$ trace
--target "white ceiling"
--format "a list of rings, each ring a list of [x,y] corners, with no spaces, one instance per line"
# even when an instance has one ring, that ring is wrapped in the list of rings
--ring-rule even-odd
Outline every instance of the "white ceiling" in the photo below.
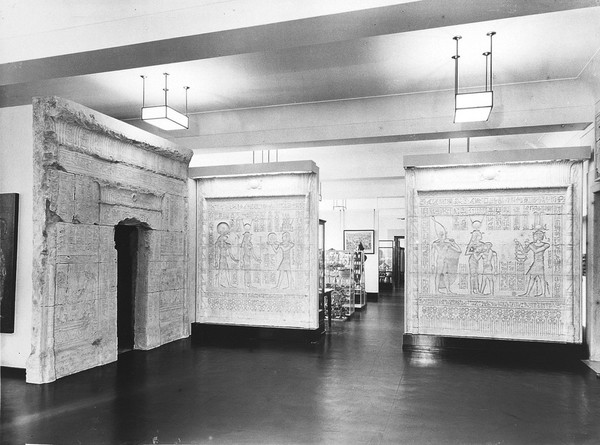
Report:
[[[485,81],[485,60],[481,53],[489,49],[488,31],[497,31],[494,41],[494,84],[498,86],[513,84],[577,78],[600,48],[600,7],[596,7],[451,26],[295,47],[290,47],[166,64],[34,82],[21,87],[31,95],[50,93],[66,97],[118,118],[127,119],[137,116],[142,98],[142,83],[140,75],[147,75],[146,103],[159,104],[163,101],[163,72],[169,72],[170,103],[179,109],[184,106],[184,86],[190,86],[188,101],[190,113],[379,96],[450,90],[454,88],[454,63],[451,57],[455,51],[453,36],[460,35],[460,87],[481,87]],[[100,8],[98,2],[87,3],[90,13],[86,16],[80,2],[64,2],[76,7],[72,15],[49,15],[53,20],[38,22],[39,14],[27,15],[46,35],[52,27],[75,32],[85,24],[121,22],[136,12],[141,16],[167,11],[166,2],[137,2],[131,2],[137,9],[116,8],[112,20],[105,6]],[[16,28],[13,21],[2,31],[0,54],[9,53],[9,46],[27,26]],[[179,6],[182,11],[193,2],[187,1]],[[68,16],[78,24],[69,28]],[[203,6],[219,3],[203,0]],[[295,16],[306,16],[306,12],[299,11]],[[396,2],[376,1],[375,5]],[[46,5],[40,12],[49,12]]]
[[[183,86],[189,86],[189,110],[191,114],[298,104],[450,91],[454,88],[453,36],[460,35],[460,88],[481,87],[486,79],[483,52],[490,48],[486,33],[494,30],[494,85],[501,87],[580,78],[600,49],[600,1],[505,1],[427,0],[420,2],[380,0],[291,1],[247,0],[126,1],[58,0],[54,2],[5,0],[0,3],[0,106],[26,104],[34,95],[58,95],[137,125],[142,98],[142,75],[147,75],[146,104],[162,103],[163,72],[169,72],[169,103],[180,110],[184,103]],[[448,140],[415,143],[367,144],[339,148],[323,147],[290,150],[285,156],[319,158],[325,178],[336,180],[349,173],[361,178],[385,177],[396,178],[404,174],[396,166],[406,152],[447,152]],[[479,138],[470,142],[472,151],[480,150],[576,144],[582,133],[565,132]],[[166,52],[159,40],[173,38],[187,38]],[[140,42],[151,42],[138,58],[127,58]],[[351,159],[344,170],[339,168],[339,158]],[[187,138],[185,144],[194,149],[194,138]],[[97,59],[103,61],[100,68],[93,66]],[[178,132],[174,138],[186,137],[185,132]],[[113,53],[100,52],[107,48],[115,48]],[[547,13],[548,8],[567,10]],[[59,55],[73,55],[73,59],[63,59]],[[210,41],[213,48],[202,47]]]

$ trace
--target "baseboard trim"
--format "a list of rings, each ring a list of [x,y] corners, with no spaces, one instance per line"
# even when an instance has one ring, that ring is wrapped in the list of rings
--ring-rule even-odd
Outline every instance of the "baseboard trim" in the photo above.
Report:
[[[191,331],[191,336],[193,344],[214,344],[236,346],[252,345],[262,342],[270,342],[314,343],[320,341],[325,332],[324,327],[310,330],[309,329],[272,328],[262,327],[193,323]]]
[[[561,361],[566,360],[581,360],[589,356],[586,345],[582,344],[552,343],[543,342],[508,340],[450,337],[419,334],[403,334],[403,350],[409,352],[454,353],[487,354],[522,358],[528,358],[536,360]]]
[[[6,366],[1,366],[0,369],[0,374],[2,377],[19,378],[25,379],[26,377],[26,369],[22,368],[18,368]]]
[[[369,292],[366,293],[367,301],[368,302],[376,302],[378,301],[379,293]]]

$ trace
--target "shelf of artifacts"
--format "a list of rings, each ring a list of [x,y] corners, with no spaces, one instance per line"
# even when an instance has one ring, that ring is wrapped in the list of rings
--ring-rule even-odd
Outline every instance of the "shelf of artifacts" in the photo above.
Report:
[[[364,270],[365,254],[360,251],[353,252],[352,276],[353,280],[351,292],[352,294],[351,299],[354,303],[355,309],[363,309],[366,305],[365,278]]]
[[[325,289],[331,289],[331,308],[327,307],[325,312],[327,317],[331,312],[331,320],[347,320],[351,317],[355,310],[353,287],[354,287],[353,271],[354,267],[354,261],[353,252],[340,250],[329,249],[325,253]]]

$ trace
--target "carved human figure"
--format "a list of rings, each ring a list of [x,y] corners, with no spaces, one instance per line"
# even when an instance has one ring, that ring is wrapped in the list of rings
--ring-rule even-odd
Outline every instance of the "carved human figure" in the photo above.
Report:
[[[544,257],[544,252],[550,247],[549,243],[544,241],[545,234],[541,225],[537,224],[534,228],[533,237],[533,242],[525,241],[524,246],[517,240],[515,240],[515,255],[518,260],[528,256],[529,251],[533,252],[533,260],[526,274],[528,279],[526,292],[518,296],[544,296],[549,294],[549,286],[545,278]]]
[[[444,226],[433,218],[436,225],[436,232],[438,237],[432,244],[434,257],[435,289],[441,293],[452,293],[451,286],[457,278],[458,260],[461,253],[461,249],[457,244],[454,239],[447,238],[447,232]]]
[[[250,233],[251,225],[247,223],[244,226],[244,232],[242,236],[242,240],[240,246],[241,252],[240,263],[240,267],[243,271],[244,279],[244,285],[247,287],[251,287],[251,279],[252,259],[253,259],[260,263],[261,261],[260,257],[255,254],[253,245],[252,240],[252,234]]]
[[[231,251],[231,244],[229,241],[230,225],[226,222],[221,222],[217,224],[217,232],[219,235],[215,243],[217,255],[216,256],[217,280],[217,284],[222,287],[231,287],[230,270],[229,258],[238,263],[239,259],[235,258]]]
[[[479,293],[485,295],[494,295],[495,291],[495,279],[498,268],[498,262],[497,253],[492,249],[493,245],[489,242],[485,242],[474,254],[482,263],[482,270]]]
[[[278,278],[276,288],[287,288],[291,287],[292,283],[291,274],[291,255],[290,251],[294,247],[294,243],[291,240],[291,236],[289,232],[283,232],[282,237],[282,241],[278,244],[278,248],[282,253],[281,261],[278,267]],[[286,279],[286,283],[285,287],[282,287],[284,276]]]
[[[465,254],[468,258],[468,263],[470,283],[470,293],[475,294],[480,293],[481,284],[479,279],[480,267],[481,251],[484,245],[482,241],[482,234],[480,230],[481,222],[479,221],[473,221],[472,226],[474,230],[471,233],[471,238],[465,250]]]

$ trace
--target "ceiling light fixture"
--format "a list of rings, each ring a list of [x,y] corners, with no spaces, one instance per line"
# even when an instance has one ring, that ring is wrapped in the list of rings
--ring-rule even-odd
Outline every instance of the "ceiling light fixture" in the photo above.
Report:
[[[497,33],[493,31],[486,34],[490,37],[490,50],[483,53],[486,59],[486,68],[485,91],[470,93],[458,93],[458,61],[459,57],[458,48],[458,42],[462,36],[456,36],[452,39],[456,41],[456,55],[452,56],[455,61],[455,104],[454,123],[487,121],[490,115],[493,105],[492,76],[492,38]]]
[[[141,112],[141,119],[148,123],[164,130],[175,130],[188,129],[189,127],[188,108],[188,93],[189,87],[185,86],[185,115],[172,108],[167,105],[167,98],[168,92],[167,81],[168,73],[163,73],[165,77],[164,98],[164,105],[145,107],[145,82],[146,76],[142,75],[143,83],[143,102]]]

